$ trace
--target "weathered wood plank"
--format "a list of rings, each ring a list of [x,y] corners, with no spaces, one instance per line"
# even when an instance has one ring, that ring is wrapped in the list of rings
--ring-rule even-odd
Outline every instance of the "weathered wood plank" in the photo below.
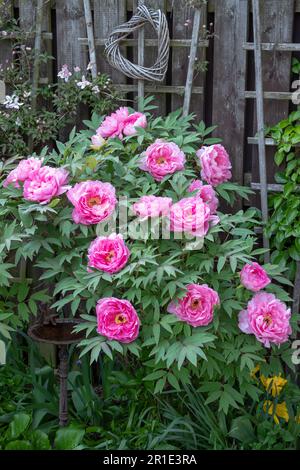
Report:
[[[300,51],[300,44],[298,43],[276,43],[273,42],[269,43],[262,43],[262,50],[265,51],[278,51],[293,52]],[[249,42],[243,45],[244,50],[254,50],[254,44]]]
[[[264,99],[277,100],[291,100],[293,96],[293,93],[287,92],[278,92],[273,91],[271,92],[264,92],[263,95]],[[258,96],[257,95],[256,91],[246,91],[244,94],[245,98],[250,99],[248,98],[254,99]]]
[[[265,225],[268,221],[268,202],[267,183],[266,160],[266,151],[264,137],[264,110],[263,87],[262,62],[262,57],[261,44],[262,40],[261,35],[261,24],[259,8],[259,0],[252,0],[253,16],[254,41],[255,47],[254,51],[255,55],[255,77],[256,99],[257,124],[258,144],[259,153],[258,155],[260,183],[261,187],[260,192],[260,197],[262,216],[262,220]],[[269,239],[263,234],[263,247],[269,250]],[[269,252],[263,254],[265,263],[269,262]]]
[[[79,46],[78,41],[78,37],[82,37],[85,33],[85,22],[82,2],[78,2],[77,0],[56,0],[56,17],[57,39],[57,65],[58,71],[65,63],[71,68],[75,66],[79,66],[84,70],[87,64],[87,54]]]
[[[5,68],[6,64],[11,61],[11,51],[12,53],[11,47],[11,43],[9,39],[1,39],[0,46],[0,64]],[[6,0],[3,4],[0,9],[0,29],[4,31],[5,22],[11,18],[13,14],[13,4],[11,0]]]
[[[181,86],[185,83],[188,64],[188,59],[189,51],[182,48],[178,49],[176,46],[176,42],[185,44],[190,48],[193,21],[194,15],[194,9],[187,6],[182,2],[175,2],[173,12],[172,10],[173,30],[173,41],[171,41],[172,65],[172,86]],[[204,96],[194,96],[191,102],[190,111],[196,114],[198,120],[203,119],[204,115]],[[206,50],[202,49],[201,45],[205,43],[207,48],[209,44],[208,40],[203,40],[200,33],[198,44],[197,63],[206,60]],[[203,87],[205,86],[205,73],[200,73],[194,76],[193,85]],[[183,97],[177,95],[173,95],[171,105],[173,110],[183,106]],[[200,31],[207,22],[207,8],[202,6],[202,15]]]
[[[267,186],[268,191],[278,192],[282,192],[284,188],[284,186],[283,184],[269,183]],[[252,189],[256,190],[260,190],[262,184],[253,182],[251,185],[250,185]],[[300,186],[297,186],[297,191],[300,190]]]
[[[258,143],[258,138],[256,137],[248,137],[247,140],[248,144],[255,145],[259,144]],[[265,138],[265,145],[268,146],[275,146],[277,145],[275,141],[271,138]]]
[[[248,4],[247,0],[225,0],[221,2],[216,2],[215,23],[214,55],[213,103],[213,124],[218,125],[215,135],[222,138],[225,147],[229,152],[233,167],[233,180],[243,184],[243,170],[245,104],[244,94],[246,79],[246,54],[242,47],[247,38],[248,24]]]
[[[144,28],[140,28],[138,32],[138,63],[141,67],[145,66],[145,47],[144,43],[145,39],[145,32]],[[139,110],[143,109],[142,108],[142,102],[141,102],[145,97],[145,83],[144,79],[140,79],[139,81],[138,79],[138,96],[139,104],[138,102]],[[143,6],[145,4],[144,0],[138,0],[138,4],[139,6]]]
[[[154,97],[155,99],[154,104],[158,106],[158,108],[154,114],[165,115],[166,113],[166,94],[155,94]],[[144,63],[147,68],[153,65],[157,57],[157,46],[147,48],[144,59]],[[166,14],[167,8],[167,0],[148,0],[145,2],[147,7],[155,10],[159,9]],[[144,29],[144,38],[151,39],[156,39],[157,37],[151,26],[146,25]],[[145,81],[145,87],[151,84],[151,82]],[[161,84],[164,85],[167,83],[165,79]],[[139,2],[136,0],[135,5]],[[134,53],[134,61],[136,55]]]
[[[90,0],[83,0],[84,4],[85,20],[88,39],[89,56],[89,60],[91,64],[92,68],[91,69],[92,77],[96,79],[97,73],[97,68],[96,55],[95,46],[94,33],[92,15]]]
[[[180,86],[158,85],[145,85],[145,91],[148,93],[152,93],[156,94],[159,93],[174,94],[184,96],[185,86]],[[116,83],[115,88],[121,90],[125,92],[133,92],[137,91],[137,85],[117,84]],[[203,88],[201,87],[193,87],[192,92],[192,94],[199,95],[199,94],[203,94]]]
[[[191,43],[191,39],[170,39],[170,47],[189,48]],[[138,46],[138,40],[129,38],[122,41],[123,45],[130,46]],[[157,47],[158,43],[158,39],[153,39],[145,38],[145,46],[148,47],[148,46],[153,47]],[[95,38],[95,46],[104,46],[107,39],[101,38]],[[199,48],[207,48],[209,45],[209,41],[207,40],[200,39],[198,45]],[[88,45],[88,38],[84,37],[80,37],[78,40],[82,45]],[[51,34],[47,37],[52,38]]]
[[[262,43],[276,43],[280,44],[292,42],[293,36],[294,10],[294,0],[283,0],[279,2],[275,0],[266,0],[260,3],[260,9],[262,33]],[[272,52],[267,51],[263,51],[262,55],[263,71],[263,88],[265,93],[275,92],[287,93],[290,89],[291,52],[276,51]],[[289,104],[288,100],[269,100],[264,102],[265,126],[272,126],[288,116],[289,110]],[[267,162],[267,178],[270,183],[274,181],[274,175],[278,169],[274,161],[274,149],[269,147],[266,152]],[[259,175],[259,165],[258,160],[257,147],[252,147],[252,181],[258,181]],[[254,129],[256,129],[256,116],[254,116]]]
[[[126,0],[94,0],[94,26],[95,38],[106,39],[114,28],[122,23],[126,22]],[[110,75],[114,83],[120,83],[124,82],[124,75],[120,72],[109,65],[103,55],[103,49],[101,50],[96,50],[97,63],[99,72],[106,73]]]
[[[76,66],[80,67],[84,76],[88,61],[87,51],[83,50],[78,43],[78,37],[82,37],[86,33],[83,3],[76,0],[56,0],[56,25],[57,61],[57,68],[56,72],[61,69],[64,64],[68,65],[71,71]],[[81,106],[77,115],[75,124],[80,128],[82,120],[88,117],[88,111],[85,106]],[[59,134],[62,141],[66,139],[72,126],[71,125]]]
[[[35,33],[35,28],[34,26],[35,22],[36,8],[37,4],[37,0],[21,0],[19,3],[19,8],[20,24],[22,28],[23,29],[27,32],[31,32],[33,33],[33,37],[30,37],[33,39]]]
[[[20,25],[27,34],[26,43],[33,47],[36,33],[36,16],[37,0],[23,0],[19,2]],[[53,55],[52,41],[53,37],[51,30],[51,5],[49,1],[44,0],[42,7],[43,12],[42,33],[42,45],[41,49],[51,55]],[[51,60],[46,64],[41,64],[41,75],[48,78],[49,82],[53,81],[52,72],[53,69]]]
[[[178,49],[176,46],[176,42],[189,45],[190,48],[193,23],[195,10],[189,7],[179,0],[174,2],[174,7],[172,13],[173,27],[173,41],[171,41],[172,65],[172,85],[183,85],[186,81],[187,72],[189,57],[189,51],[182,48]],[[207,7],[203,5],[202,10],[200,28],[200,35],[198,43],[197,60],[197,64],[206,59],[206,50],[201,47],[201,44],[209,45],[209,41],[202,38],[202,30],[207,21]],[[204,118],[204,96],[193,96],[190,105],[190,112],[194,112],[199,120]],[[199,72],[194,73],[193,85],[199,87],[204,87],[205,83],[205,73]],[[172,98],[172,111],[183,106],[183,98],[175,94]]]
[[[193,27],[192,34],[191,45],[190,50],[188,67],[186,79],[184,99],[183,108],[183,116],[188,116],[190,109],[190,104],[192,93],[193,79],[194,81],[195,63],[197,58],[198,42],[199,37],[200,33],[201,19],[202,9],[196,9],[194,15]]]

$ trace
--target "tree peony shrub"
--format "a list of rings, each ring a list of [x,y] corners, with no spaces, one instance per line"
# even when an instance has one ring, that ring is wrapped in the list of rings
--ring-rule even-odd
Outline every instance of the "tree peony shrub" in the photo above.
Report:
[[[259,295],[268,296],[268,307],[261,305],[262,316],[272,314],[272,324],[262,326],[260,315],[254,315],[252,306],[258,299],[240,283],[240,273],[244,266],[260,260],[263,250],[258,246],[254,230],[261,216],[255,208],[231,214],[217,212],[218,200],[222,198],[233,204],[236,194],[246,198],[250,190],[228,182],[230,167],[229,157],[223,149],[221,156],[206,149],[220,141],[207,137],[214,128],[206,129],[203,122],[192,127],[193,116],[182,117],[180,109],[165,118],[152,118],[148,110],[153,108],[145,99],[142,116],[124,107],[104,119],[94,115],[79,134],[72,130],[68,143],[57,143],[57,149],[50,152],[45,148],[38,157],[37,174],[47,166],[68,175],[68,192],[64,193],[66,181],[56,180],[59,184],[55,191],[51,180],[44,199],[26,200],[25,186],[30,185],[15,170],[18,162],[4,166],[0,192],[1,230],[0,253],[0,284],[7,287],[13,269],[24,259],[37,269],[40,277],[31,284],[23,277],[24,290],[32,296],[18,296],[15,307],[4,320],[9,327],[19,327],[26,324],[30,314],[37,315],[39,300],[49,304],[53,312],[79,316],[83,321],[75,328],[86,331],[86,338],[80,343],[81,355],[90,354],[91,361],[97,361],[100,355],[107,361],[116,360],[135,375],[137,369],[143,371],[146,385],[156,394],[169,387],[178,389],[191,382],[206,395],[209,402],[217,401],[217,410],[227,413],[229,407],[243,408],[248,399],[258,400],[260,391],[251,377],[251,371],[258,363],[264,376],[279,375],[285,362],[291,367],[290,326],[296,323],[295,315],[289,319],[288,308],[283,305],[291,299],[280,283],[285,283],[282,266],[267,265],[263,267],[272,280]],[[200,147],[206,152],[205,174],[207,185],[201,180],[201,163],[197,154]],[[239,328],[239,312],[247,310],[240,321],[243,331]],[[10,171],[15,171],[13,178],[7,177]],[[95,139],[95,134],[106,140]]]

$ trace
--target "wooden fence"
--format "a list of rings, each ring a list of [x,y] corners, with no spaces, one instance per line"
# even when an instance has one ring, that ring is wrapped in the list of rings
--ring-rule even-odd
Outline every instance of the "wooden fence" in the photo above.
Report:
[[[230,154],[233,164],[233,180],[242,183],[259,183],[256,130],[255,85],[251,2],[247,0],[210,0],[202,19],[202,30],[214,31],[212,37],[201,34],[196,62],[207,61],[207,71],[198,72],[194,82],[191,109],[200,119],[204,119],[207,125],[214,124],[219,125],[215,135],[221,137]],[[262,42],[275,44],[263,48],[263,67],[265,102],[265,120],[267,125],[271,125],[286,117],[293,108],[291,101],[291,57],[299,55],[299,47],[285,46],[294,43],[300,43],[300,0],[261,0]],[[63,65],[86,67],[88,62],[87,34],[82,0],[44,0],[45,9],[43,25],[43,47],[55,57],[54,66],[47,69],[47,81],[56,80],[57,72]],[[186,76],[194,10],[187,6],[185,0],[145,0],[146,6],[162,9],[167,15],[171,39],[171,48],[169,66],[165,82],[159,85],[146,84],[145,91],[155,95],[160,114],[165,114],[183,105],[183,94]],[[94,26],[98,70],[109,73],[116,84],[126,91],[129,100],[136,96],[137,84],[109,66],[102,55],[105,39],[114,27],[130,18],[138,0],[91,0]],[[35,30],[35,0],[8,1],[4,0],[14,16],[20,20],[20,24],[29,32]],[[153,32],[147,29],[145,33],[145,65],[152,64],[156,54]],[[267,174],[269,183],[274,181],[275,166],[273,160],[274,149],[268,140],[267,153]],[[128,57],[137,61],[137,39],[133,36],[124,47]],[[1,40],[0,63],[10,58],[9,43]]]

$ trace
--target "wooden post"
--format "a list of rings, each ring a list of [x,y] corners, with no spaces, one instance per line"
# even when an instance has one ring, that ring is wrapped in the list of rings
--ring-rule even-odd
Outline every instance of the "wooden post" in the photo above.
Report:
[[[268,201],[267,184],[266,161],[265,136],[264,127],[264,106],[262,68],[261,39],[260,13],[259,4],[259,0],[252,0],[253,16],[254,42],[255,72],[256,96],[257,121],[258,131],[259,168],[261,191],[261,201],[262,219],[265,225],[268,221]],[[269,249],[269,239],[263,234],[263,247]],[[265,263],[269,262],[269,251],[264,255]]]
[[[95,45],[94,34],[92,16],[90,2],[90,0],[83,0],[84,4],[84,8],[86,25],[88,41],[89,54],[89,58],[91,65],[91,69],[92,77],[96,79],[97,73],[97,67],[96,58]]]
[[[144,28],[140,28],[138,32],[138,64],[141,66],[145,65],[144,64]],[[144,80],[139,78],[138,83],[138,92],[139,108],[140,110],[141,99],[144,98]],[[139,0],[138,5],[144,5],[144,0]]]
[[[78,43],[78,37],[82,36],[85,29],[85,23],[83,7],[82,3],[77,0],[56,0],[56,17],[57,39],[58,44],[57,51],[57,66],[59,71],[65,63],[71,68],[78,66],[82,69],[82,73],[84,76],[86,65],[86,56],[85,51],[82,51]]]
[[[40,69],[40,58],[42,38],[43,9],[43,0],[38,0],[36,14],[36,29],[34,47],[35,56],[34,57],[33,74],[33,78],[31,96],[31,106],[34,111],[36,109],[37,101],[37,91],[39,83]]]
[[[183,116],[187,116],[189,112],[192,91],[194,72],[195,61],[197,53],[198,44],[200,28],[201,20],[201,8],[196,9],[194,17],[192,37],[191,43],[189,60],[187,76],[185,88],[184,102],[183,107]]]
[[[293,313],[298,315],[300,306],[300,261],[296,261],[296,271],[294,284],[293,295]],[[298,105],[296,110],[300,111],[300,105]],[[297,334],[298,338],[300,337],[300,333]],[[299,78],[300,80],[300,75]]]
[[[11,43],[10,39],[4,40],[2,36],[0,48],[0,64],[4,67],[2,68],[6,68],[7,64],[7,62],[11,62],[11,55],[12,51],[11,47]],[[5,29],[3,28],[5,21],[11,19],[13,15],[13,2],[10,0],[5,0],[4,2],[0,3],[0,23],[1,29]]]
[[[244,185],[244,153],[246,101],[244,97],[246,86],[246,52],[243,48],[243,44],[247,41],[248,27],[248,0],[224,0],[215,3],[214,31],[213,72],[212,109],[212,123],[218,126],[212,135],[222,139],[222,143],[228,152],[231,160],[233,181],[241,185]],[[238,197],[232,210],[236,211],[242,208],[243,204],[242,198]]]
[[[298,314],[299,313],[300,303],[300,263],[299,260],[296,264],[296,270],[294,286],[293,295],[293,312],[294,314]]]

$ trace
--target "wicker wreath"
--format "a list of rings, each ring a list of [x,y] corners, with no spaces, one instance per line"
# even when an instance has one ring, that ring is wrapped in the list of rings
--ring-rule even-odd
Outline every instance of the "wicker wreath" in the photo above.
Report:
[[[148,9],[146,6],[142,5],[137,8],[135,13],[129,21],[115,28],[107,40],[105,46],[105,54],[108,61],[113,67],[123,72],[126,76],[137,79],[145,79],[145,80],[161,82],[165,77],[168,65],[169,51],[169,45],[170,39],[166,15],[159,10]],[[121,42],[133,32],[143,27],[148,23],[151,25],[157,34],[158,40],[158,55],[153,67],[146,67],[137,65],[131,62],[122,55],[119,47]]]

